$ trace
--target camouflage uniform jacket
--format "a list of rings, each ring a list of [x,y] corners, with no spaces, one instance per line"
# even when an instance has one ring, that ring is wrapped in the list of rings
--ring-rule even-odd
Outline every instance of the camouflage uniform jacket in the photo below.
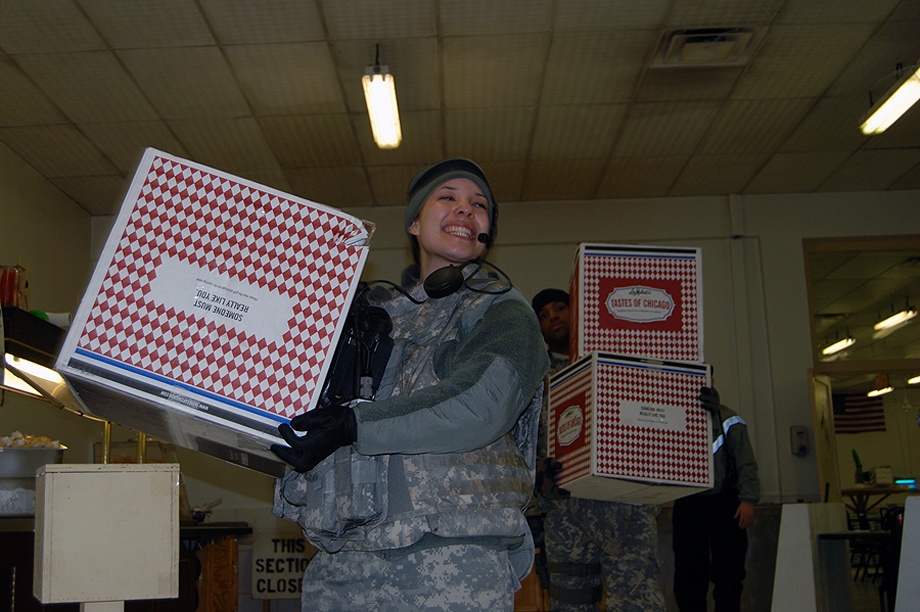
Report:
[[[298,521],[310,541],[327,552],[358,550],[398,555],[449,541],[518,549],[511,559],[522,576],[534,557],[529,529],[522,513],[532,491],[536,429],[542,397],[542,380],[548,364],[538,324],[531,308],[515,289],[499,294],[476,292],[464,287],[452,295],[417,304],[398,293],[379,289],[371,293],[371,301],[385,308],[392,317],[394,346],[375,401],[356,406],[358,433],[355,445],[341,448],[308,473],[289,472],[277,485],[274,514]],[[410,291],[417,300],[425,299],[421,286]],[[527,419],[526,427],[517,426],[523,414]],[[486,281],[488,290],[495,291],[494,281]]]

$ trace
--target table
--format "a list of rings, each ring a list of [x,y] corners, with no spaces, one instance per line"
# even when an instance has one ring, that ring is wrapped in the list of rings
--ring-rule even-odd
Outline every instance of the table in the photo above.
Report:
[[[850,502],[846,504],[847,508],[859,515],[865,516],[870,511],[876,508],[892,494],[908,493],[912,490],[905,486],[893,485],[874,485],[870,486],[862,486],[844,489],[840,490],[842,495],[849,498]]]
[[[881,582],[879,588],[879,595],[880,611],[885,612],[893,612],[895,608],[895,597],[897,590],[897,584],[900,555],[901,531],[882,531],[848,530],[850,531],[818,533],[817,537],[820,542],[847,540],[852,544],[860,543],[875,545],[881,556]],[[825,586],[834,587],[833,583]]]

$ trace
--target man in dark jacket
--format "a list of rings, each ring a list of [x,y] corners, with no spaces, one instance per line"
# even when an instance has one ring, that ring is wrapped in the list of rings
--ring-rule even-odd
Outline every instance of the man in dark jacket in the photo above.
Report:
[[[748,543],[747,527],[751,526],[755,513],[754,506],[761,496],[756,462],[749,440],[746,422],[732,410],[720,404],[718,392],[713,388],[703,387],[700,396],[703,406],[712,414],[714,485],[712,489],[676,500],[673,510],[673,547],[675,559],[674,593],[680,612],[706,612],[709,583],[714,583],[713,596],[717,612],[739,612],[745,570],[745,559]]]

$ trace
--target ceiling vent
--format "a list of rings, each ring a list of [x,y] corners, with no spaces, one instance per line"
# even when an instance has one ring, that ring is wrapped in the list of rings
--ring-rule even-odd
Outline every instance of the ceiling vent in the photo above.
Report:
[[[721,67],[740,66],[746,64],[759,40],[758,32],[751,28],[707,28],[674,30],[665,32],[661,39],[658,52],[652,64],[653,67]]]

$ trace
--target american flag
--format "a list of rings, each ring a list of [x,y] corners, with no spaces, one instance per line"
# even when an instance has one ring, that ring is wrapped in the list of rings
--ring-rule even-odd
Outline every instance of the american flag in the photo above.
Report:
[[[868,397],[863,393],[855,393],[851,394],[833,394],[832,398],[834,417],[834,428],[836,434],[854,434],[866,432],[882,432],[886,431],[883,401],[881,397]]]

